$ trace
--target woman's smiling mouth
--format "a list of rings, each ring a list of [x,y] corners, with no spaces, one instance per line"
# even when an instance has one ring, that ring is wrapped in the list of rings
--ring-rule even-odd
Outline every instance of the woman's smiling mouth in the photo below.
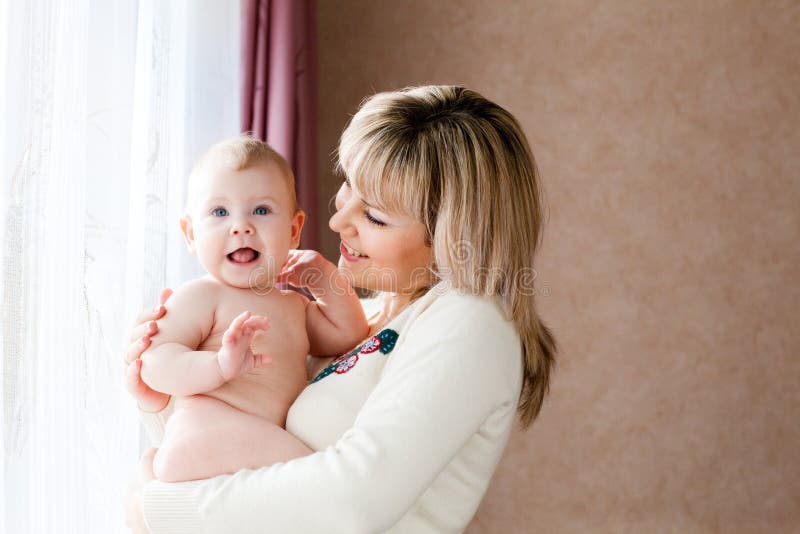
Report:
[[[367,259],[368,257],[345,244],[344,242],[341,242],[340,247],[340,251],[343,257],[349,261],[353,262],[362,259]]]

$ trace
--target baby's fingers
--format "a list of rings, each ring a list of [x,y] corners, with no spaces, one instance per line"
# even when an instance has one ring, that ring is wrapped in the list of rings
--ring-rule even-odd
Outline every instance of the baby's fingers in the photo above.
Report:
[[[258,315],[249,317],[244,323],[244,327],[249,328],[253,330],[260,330],[265,331],[269,329],[269,318],[262,316],[256,316]]]
[[[243,324],[251,317],[250,311],[245,311],[236,317],[231,323],[229,329],[241,329]]]
[[[244,323],[250,316],[250,311],[245,311],[235,318],[230,324],[223,337],[223,342],[237,342],[239,335],[243,330]]]
[[[302,255],[302,252],[298,250],[290,250],[287,259],[281,269],[286,269],[290,267],[295,264]]]

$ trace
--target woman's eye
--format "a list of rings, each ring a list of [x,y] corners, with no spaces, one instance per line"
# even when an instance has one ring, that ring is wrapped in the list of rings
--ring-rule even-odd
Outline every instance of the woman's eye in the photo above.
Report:
[[[380,227],[386,226],[386,223],[377,219],[370,215],[369,211],[364,211],[364,214],[367,220],[371,223],[377,226],[382,226]]]
[[[223,217],[228,215],[228,213],[227,209],[221,207],[217,207],[212,210],[212,215],[216,217]]]
[[[256,215],[266,215],[270,213],[271,211],[268,207],[264,206],[260,206],[256,208],[255,209],[253,213]]]

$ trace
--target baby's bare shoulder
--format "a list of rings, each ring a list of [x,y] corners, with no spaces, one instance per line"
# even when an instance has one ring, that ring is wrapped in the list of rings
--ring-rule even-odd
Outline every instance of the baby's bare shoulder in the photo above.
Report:
[[[178,290],[188,293],[186,294],[199,294],[209,296],[209,297],[219,295],[225,286],[212,278],[202,277],[185,282]]]
[[[212,279],[202,278],[198,278],[185,283],[175,290],[166,303],[167,306],[179,307],[182,309],[204,310],[215,308],[222,295],[223,289],[220,283]]]
[[[212,280],[197,279],[185,283],[176,289],[165,303],[167,312],[159,321],[159,342],[177,342],[193,348],[198,347],[209,334],[213,326],[216,307],[219,301],[220,289]]]

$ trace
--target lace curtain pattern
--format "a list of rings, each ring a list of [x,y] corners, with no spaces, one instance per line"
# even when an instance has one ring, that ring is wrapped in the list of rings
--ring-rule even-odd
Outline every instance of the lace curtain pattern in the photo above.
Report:
[[[154,303],[159,290],[200,274],[195,260],[187,252],[178,231],[186,177],[194,160],[213,141],[238,133],[238,95],[239,21],[238,3],[221,0],[140,0],[39,0],[0,3],[0,187],[0,304],[2,311],[0,333],[0,401],[2,407],[0,481],[0,532],[53,533],[126,533],[122,497],[146,442],[138,422],[135,405],[124,390],[122,352],[133,318],[144,305]]]

